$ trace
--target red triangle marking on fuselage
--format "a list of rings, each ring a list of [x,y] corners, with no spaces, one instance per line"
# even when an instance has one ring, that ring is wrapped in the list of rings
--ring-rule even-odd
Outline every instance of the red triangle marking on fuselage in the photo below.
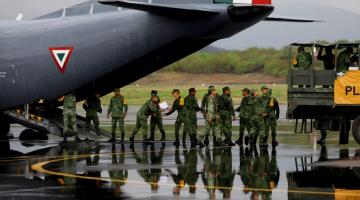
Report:
[[[52,57],[52,58],[55,63],[57,67],[63,75],[65,71],[70,58],[74,49],[74,47],[70,47],[70,46],[68,47],[50,47],[48,48]],[[66,59],[63,66],[61,67],[60,63],[58,63],[58,62],[55,56],[56,56],[54,52],[55,51],[58,50],[68,50],[69,52],[66,58],[63,59]]]

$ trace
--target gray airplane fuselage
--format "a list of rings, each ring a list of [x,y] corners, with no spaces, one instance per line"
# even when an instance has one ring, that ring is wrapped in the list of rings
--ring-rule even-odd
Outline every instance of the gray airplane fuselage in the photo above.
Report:
[[[112,91],[114,87],[121,87],[188,55],[206,46],[219,39],[229,37],[257,23],[269,15],[274,10],[270,5],[254,11],[250,16],[240,13],[241,17],[229,16],[229,5],[219,5],[215,8],[220,11],[218,15],[194,18],[175,16],[169,16],[134,10],[126,10],[102,13],[90,15],[23,21],[0,21],[0,110],[8,109],[41,99],[52,101],[63,95],[75,90],[79,101],[85,98],[94,87],[103,95]],[[65,47],[74,47],[65,71],[61,73],[55,64],[49,50],[50,47]]]

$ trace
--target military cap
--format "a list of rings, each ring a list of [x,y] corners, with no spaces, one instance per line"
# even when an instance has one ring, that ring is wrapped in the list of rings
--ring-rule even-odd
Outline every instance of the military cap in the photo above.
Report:
[[[120,88],[116,88],[115,87],[114,92],[120,92]]]
[[[261,88],[261,90],[270,89],[265,85],[264,84]]]
[[[223,91],[223,92],[231,90],[229,89],[231,88],[227,86],[222,89]]]
[[[189,91],[189,93],[196,92],[196,89],[194,88],[190,88]]]
[[[156,96],[158,93],[158,91],[156,90],[152,90],[151,93],[151,95],[155,94]]]
[[[216,88],[213,86],[209,86],[208,90],[209,89]]]
[[[250,94],[252,95],[258,90],[256,89],[252,89],[251,91],[250,89]]]
[[[180,93],[180,90],[178,89],[173,89],[172,94],[176,93]]]
[[[250,93],[250,89],[246,88],[245,88],[241,91],[245,92]]]

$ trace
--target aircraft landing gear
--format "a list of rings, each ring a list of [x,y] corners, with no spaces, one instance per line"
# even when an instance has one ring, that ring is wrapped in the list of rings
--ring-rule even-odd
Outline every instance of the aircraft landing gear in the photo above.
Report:
[[[357,116],[353,122],[352,131],[353,136],[357,143],[360,144],[360,115],[358,116]]]
[[[10,124],[7,118],[1,113],[0,114],[0,138],[7,138],[7,134],[9,133],[10,129]]]

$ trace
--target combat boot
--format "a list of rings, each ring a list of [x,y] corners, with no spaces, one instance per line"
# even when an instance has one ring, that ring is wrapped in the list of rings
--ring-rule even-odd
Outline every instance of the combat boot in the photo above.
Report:
[[[124,138],[125,134],[123,132],[121,135],[121,142],[123,143],[124,142]]]
[[[249,145],[249,136],[245,136],[245,144],[246,146]]]
[[[75,140],[76,142],[80,142],[82,140],[77,136],[76,135]]]
[[[198,147],[200,148],[204,148],[205,146],[203,142],[198,142]]]
[[[327,136],[326,131],[321,131],[321,138],[317,141],[317,145],[318,144],[322,145],[326,143],[326,134]]]
[[[280,142],[276,141],[276,139],[273,139],[272,142],[272,146],[275,147],[279,145],[279,143]]]
[[[167,140],[166,139],[165,135],[162,135],[161,139],[159,140],[163,142]]]
[[[152,142],[156,139],[154,137],[155,133],[153,132],[151,132],[151,135],[149,139],[145,139],[148,140],[150,142]]]
[[[209,144],[209,139],[207,135],[206,134],[204,141],[204,145],[208,146]]]
[[[112,135],[110,139],[109,138],[108,142],[115,142],[115,133],[112,133]]]
[[[191,148],[196,148],[197,144],[197,142],[196,138],[192,137],[190,138],[191,140]]]
[[[134,135],[133,135],[129,138],[129,142],[133,144],[134,142]]]
[[[243,134],[240,134],[239,138],[236,142],[236,144],[240,145],[238,146],[243,146]]]
[[[179,139],[176,139],[173,143],[174,146],[179,146],[180,144],[180,143]]]

